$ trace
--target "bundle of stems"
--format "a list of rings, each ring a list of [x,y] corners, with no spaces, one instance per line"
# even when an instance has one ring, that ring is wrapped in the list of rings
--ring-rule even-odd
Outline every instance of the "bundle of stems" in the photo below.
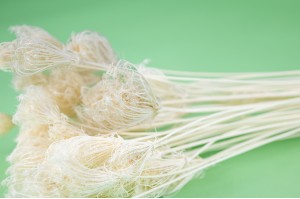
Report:
[[[21,127],[16,148],[8,158],[11,165],[7,171],[8,175],[4,183],[8,188],[7,196],[14,197],[160,197],[172,194],[179,190],[194,177],[202,173],[206,168],[245,152],[274,141],[298,137],[300,133],[300,100],[299,71],[291,71],[260,73],[208,73],[162,70],[147,66],[143,63],[135,65],[123,60],[119,60],[106,39],[95,32],[87,31],[72,35],[67,44],[63,44],[45,31],[37,27],[23,25],[12,27],[11,31],[18,37],[15,41],[0,44],[0,69],[14,73],[13,83],[16,89],[22,92],[17,112],[13,117],[13,122]]]

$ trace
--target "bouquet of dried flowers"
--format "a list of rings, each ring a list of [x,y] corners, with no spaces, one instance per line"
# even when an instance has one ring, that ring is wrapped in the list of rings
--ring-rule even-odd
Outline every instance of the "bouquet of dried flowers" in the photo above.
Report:
[[[12,121],[20,127],[16,148],[8,158],[10,165],[7,177],[3,183],[8,187],[7,196],[14,197],[158,197],[167,196],[179,190],[194,177],[202,173],[205,169],[222,161],[271,142],[299,136],[300,132],[300,86],[299,81],[300,71],[289,71],[262,73],[209,73],[162,70],[147,66],[143,63],[135,65],[117,57],[107,40],[96,32],[86,31],[72,35],[67,44],[63,44],[41,28],[23,25],[11,27],[11,31],[16,35],[16,41],[0,43],[0,69],[14,73],[13,86],[22,93],[19,97],[20,103]],[[10,116],[0,113],[0,133],[7,132],[12,125]]]

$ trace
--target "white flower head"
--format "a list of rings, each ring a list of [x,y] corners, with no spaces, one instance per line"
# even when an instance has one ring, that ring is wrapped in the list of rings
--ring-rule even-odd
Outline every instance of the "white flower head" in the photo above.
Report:
[[[18,39],[29,38],[43,40],[50,43],[55,46],[59,48],[62,48],[63,46],[64,45],[46,31],[41,28],[33,26],[25,25],[17,25],[19,26],[14,26],[10,27],[10,31],[15,34]]]
[[[0,69],[6,71],[11,71],[14,58],[14,55],[16,47],[16,42],[14,41],[12,42],[8,42],[0,43]]]
[[[83,104],[81,108],[77,111],[80,118],[85,122],[94,126],[96,126],[107,131],[111,131],[134,126],[141,123],[150,121],[155,117],[160,106],[158,101],[143,75],[137,72],[133,65],[125,61],[120,61],[114,66],[104,75],[102,80],[93,87],[89,88],[84,88],[82,91],[82,98]]]
[[[44,40],[27,38],[17,40],[17,45],[14,56],[14,60],[12,68],[17,74],[22,75],[30,75],[44,71],[50,68],[57,67],[63,67],[78,63],[79,60],[75,53],[63,50],[52,44]]]
[[[79,55],[81,59],[81,60],[91,62],[108,65],[116,61],[116,57],[115,53],[112,48],[107,39],[95,32],[89,31],[84,31],[76,34],[72,34],[71,38],[66,46],[67,49],[72,51]]]

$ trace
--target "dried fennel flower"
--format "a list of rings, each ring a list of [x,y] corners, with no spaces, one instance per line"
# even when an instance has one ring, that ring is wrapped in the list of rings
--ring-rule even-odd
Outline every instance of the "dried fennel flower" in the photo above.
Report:
[[[9,131],[13,126],[12,120],[11,116],[10,116],[6,114],[0,113],[0,135],[5,133]]]
[[[13,152],[9,157],[8,160],[11,163],[17,163],[21,161],[33,161],[32,164],[33,165],[44,160],[41,158],[37,159],[32,157],[34,156],[30,156],[30,153],[27,153],[28,151],[33,152],[34,151],[38,153],[42,156],[44,156],[43,154],[45,153],[46,149],[50,146],[51,142],[48,137],[48,127],[44,125],[34,125],[36,126],[32,126],[28,127],[28,126],[21,127],[20,132],[20,136],[17,138],[18,142],[16,149]],[[25,159],[24,156],[28,156]],[[29,165],[24,165],[27,166]]]
[[[0,69],[6,71],[11,71],[11,69],[14,59],[14,55],[16,47],[16,42],[12,41],[14,42],[8,42],[0,43]]]
[[[24,125],[20,126],[19,136],[17,138],[18,145],[28,145],[28,144],[32,145],[39,146],[47,148],[50,144],[49,136],[48,132],[49,130],[49,126],[44,124],[35,124],[33,125]]]
[[[189,162],[187,160],[188,156],[184,154],[175,154],[175,155],[164,157],[154,157],[145,164],[143,171],[137,180],[135,189],[133,197],[135,196],[154,189],[155,188],[165,184],[173,179],[181,176],[183,174],[178,172],[202,160],[200,158],[196,159]],[[154,197],[169,196],[177,191],[190,180],[195,176],[190,175],[169,185],[155,191],[150,194],[147,194],[146,197]]]
[[[26,89],[24,94],[19,96],[20,103],[16,112],[13,118],[14,123],[22,125],[44,124],[48,124],[57,121],[65,120],[65,115],[61,114],[59,108],[49,94],[42,87],[32,86]]]
[[[107,65],[112,63],[116,61],[116,56],[112,48],[107,40],[107,39],[95,32],[89,31],[85,31],[83,32],[78,33],[72,35],[67,45],[66,46],[67,49],[72,51],[78,54],[83,61],[98,63]]]
[[[118,185],[130,186],[132,179],[129,175],[140,171],[138,169],[149,153],[149,144],[134,145],[126,142],[119,138],[110,138],[83,136],[78,136],[65,140],[60,141],[51,145],[47,152],[45,161],[40,165],[33,185],[41,196],[58,197],[93,197],[91,196],[106,197],[124,195],[126,190]]]
[[[13,84],[15,89],[19,91],[23,90],[30,86],[46,86],[44,85],[48,84],[48,78],[45,74],[41,73],[37,73],[30,76],[21,76],[17,75],[13,77]]]
[[[54,142],[55,141],[68,139],[77,136],[81,136],[86,135],[84,131],[84,130],[81,129],[70,124],[66,121],[60,121],[62,122],[57,122],[49,126],[48,135],[50,140]]]
[[[10,29],[18,38],[14,41],[0,44],[0,70],[15,72],[14,87],[22,91],[18,109],[12,120],[21,127],[16,148],[8,158],[11,165],[7,171],[8,176],[4,183],[8,188],[8,197],[163,197],[172,194],[180,189],[197,174],[202,173],[203,169],[257,147],[277,140],[298,136],[300,131],[299,120],[299,71],[292,71],[271,73],[235,74],[219,74],[197,73],[162,70],[146,67],[144,62],[136,67],[125,61],[117,61],[116,55],[107,40],[95,32],[86,31],[73,35],[65,46],[41,28],[29,26],[15,26]],[[0,113],[0,133],[7,131],[12,124],[9,117]],[[201,156],[208,151],[207,156]]]
[[[134,173],[134,168],[139,167],[141,162],[145,157],[145,153],[148,149],[146,145],[140,146],[129,145],[121,139],[117,138],[109,138],[82,136],[78,136],[73,138],[54,143],[48,150],[45,161],[39,167],[36,177],[36,191],[40,193],[44,196],[76,197],[112,197],[125,196],[126,186],[130,186],[132,179],[128,173],[124,169],[130,168]],[[125,160],[124,165],[120,164],[122,160]],[[122,190],[119,184],[125,186]]]
[[[73,53],[68,51],[65,51],[50,43],[44,40],[29,38],[24,38],[17,40],[17,44],[15,52],[14,57],[12,68],[13,71],[20,75],[30,75],[41,72],[50,68],[59,67],[69,66],[75,64],[79,62],[79,58]]]
[[[8,193],[7,197],[28,197],[28,195],[24,195],[31,189],[32,182],[37,171],[37,166],[44,160],[46,151],[51,143],[47,136],[48,127],[44,125],[35,125],[33,126],[22,126],[20,129],[20,134],[17,140],[18,142],[16,147],[7,160],[9,161],[11,165],[7,171],[9,177],[5,179],[4,183],[8,188]]]
[[[174,100],[181,100],[187,97],[188,95],[187,91],[185,90],[186,88],[182,85],[178,85],[173,82],[169,80],[168,79],[166,75],[160,70],[156,69],[157,68],[146,67],[142,64],[137,67],[138,72],[144,75],[144,76],[155,94],[161,101]],[[177,107],[182,107],[186,104],[184,102],[180,103],[182,104],[178,103],[173,106]]]
[[[41,28],[33,26],[24,25],[20,25],[18,26],[14,26],[10,27],[10,31],[15,34],[18,39],[29,38],[35,39],[38,38],[39,40],[43,40],[50,43],[55,46],[59,48],[62,48],[63,46],[57,39],[52,36],[47,32]]]
[[[80,94],[81,86],[85,84],[85,81],[79,73],[72,69],[68,70],[63,68],[58,68],[53,70],[52,70],[50,75],[49,76],[48,85],[47,83],[46,87],[50,94],[53,98],[60,109],[63,113],[69,116],[74,116],[75,113],[74,108],[76,106],[80,103]]]
[[[83,122],[107,131],[111,131],[124,128],[130,127],[153,119],[159,108],[158,102],[147,82],[141,74],[137,72],[133,65],[127,62],[119,62],[116,66],[112,67],[103,77],[101,81],[91,88],[84,88],[82,91],[82,106],[77,109],[78,116]]]
[[[22,194],[30,196],[57,197],[131,197],[160,186],[171,180],[179,175],[178,171],[188,166],[185,155],[167,156],[161,157],[159,151],[154,150],[154,143],[129,141],[114,137],[103,137],[77,136],[72,138],[53,143],[47,151],[45,159],[39,166],[31,185],[35,188],[33,193],[32,189],[24,190]],[[169,194],[177,190],[178,186],[187,181],[191,176],[188,177],[163,189],[161,189],[153,195]],[[23,184],[24,180],[19,182]]]

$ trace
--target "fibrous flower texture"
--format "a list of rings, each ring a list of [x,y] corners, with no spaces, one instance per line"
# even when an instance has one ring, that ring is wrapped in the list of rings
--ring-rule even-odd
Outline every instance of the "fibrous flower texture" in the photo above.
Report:
[[[298,137],[300,133],[300,100],[299,71],[290,71],[259,73],[210,73],[164,70],[149,67],[144,63],[135,65],[125,60],[119,60],[107,39],[95,32],[87,31],[72,34],[68,42],[64,44],[44,30],[37,27],[22,25],[9,29],[17,36],[16,40],[0,44],[0,69],[7,72],[13,72],[13,87],[20,92],[18,108],[12,119],[9,115],[0,114],[0,133],[7,132],[15,124],[19,126],[19,132],[15,149],[8,158],[10,165],[7,171],[7,177],[3,183],[8,189],[7,197],[157,197],[170,196],[178,191],[194,177],[202,174],[205,169],[220,162],[260,146],[279,140]]]
[[[85,31],[77,34],[73,34],[67,44],[66,48],[74,52],[79,55],[82,60],[89,62],[108,65],[116,61],[116,56],[113,50],[108,42],[104,37],[99,35],[98,33],[90,31]]]
[[[36,196],[45,197],[127,197],[134,196],[159,186],[180,175],[177,171],[181,169],[186,168],[192,164],[200,162],[200,159],[187,161],[187,155],[181,154],[166,155],[162,156],[159,151],[155,150],[155,146],[150,142],[142,142],[126,141],[121,138],[111,137],[76,136],[72,138],[53,143],[48,149],[44,156],[35,158],[41,162],[38,168],[34,169],[27,180],[32,185],[26,190],[22,190],[22,194],[26,195],[30,197]],[[169,194],[174,192],[183,180],[179,180],[171,185],[159,190],[150,196],[158,196],[162,194]],[[11,161],[16,158],[17,151],[11,156]],[[20,197],[17,192],[12,197]]]
[[[22,25],[18,26],[12,26],[10,29],[11,32],[15,34],[18,39],[29,38],[38,38],[38,39],[46,41],[51,44],[59,48],[63,48],[63,44],[60,42],[46,31],[38,27],[25,25]]]
[[[142,123],[151,121],[155,116],[159,108],[159,103],[143,75],[138,72],[134,66],[127,62],[121,61],[115,66],[113,66],[103,75],[102,80],[92,87],[86,87],[82,89],[82,106],[78,108],[78,115],[82,122],[98,127],[106,131],[111,131],[134,126]]]
[[[62,50],[48,41],[35,38],[29,38],[25,37],[27,38],[22,38],[16,41],[16,48],[14,54],[12,65],[12,70],[21,75],[29,75],[41,72],[49,68],[69,66],[75,64],[79,62],[79,58],[74,53],[67,51]]]

